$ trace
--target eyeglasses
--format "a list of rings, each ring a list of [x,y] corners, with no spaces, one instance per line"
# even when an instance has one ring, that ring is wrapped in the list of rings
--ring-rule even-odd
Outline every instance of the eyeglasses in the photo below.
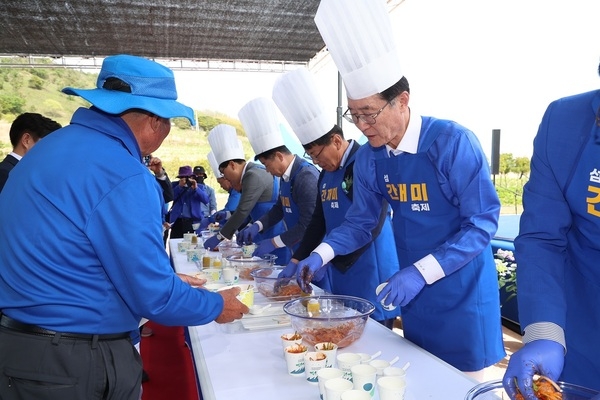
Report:
[[[309,154],[305,151],[303,157],[304,158],[310,161],[314,161],[313,162],[317,160],[325,148],[327,146],[323,146],[319,152],[315,155],[313,156]]]
[[[369,125],[373,125],[376,123],[376,119],[381,112],[390,104],[389,100],[385,105],[376,112],[372,114],[352,114],[348,108],[342,116],[350,123],[357,124],[359,120]]]

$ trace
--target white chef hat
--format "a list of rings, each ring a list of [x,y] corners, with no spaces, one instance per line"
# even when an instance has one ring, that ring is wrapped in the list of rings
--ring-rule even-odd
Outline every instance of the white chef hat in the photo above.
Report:
[[[332,129],[335,123],[335,113],[326,114],[325,109],[325,105],[314,78],[312,74],[304,66],[300,68],[290,71],[278,78],[273,87],[273,99],[283,115],[298,138],[303,145],[310,143],[320,138]]]
[[[219,169],[219,164],[216,159],[213,151],[210,151],[207,155],[207,159],[215,177],[218,178],[222,177],[222,174]]]
[[[362,99],[386,90],[400,80],[403,76],[397,47],[393,35],[392,25],[386,7],[385,0],[355,0],[350,3],[337,0],[321,0],[315,18],[315,22],[341,76],[347,91],[347,96],[351,99]]]
[[[269,150],[285,145],[280,129],[280,123],[275,103],[270,98],[264,97],[260,97],[252,100],[242,107],[238,113],[238,116],[244,128],[245,132],[256,155],[259,155]]]
[[[208,135],[208,140],[215,157],[217,164],[221,165],[223,162],[236,159],[245,159],[244,151],[241,142],[237,136],[235,128],[233,126],[225,124],[219,124],[210,131]]]

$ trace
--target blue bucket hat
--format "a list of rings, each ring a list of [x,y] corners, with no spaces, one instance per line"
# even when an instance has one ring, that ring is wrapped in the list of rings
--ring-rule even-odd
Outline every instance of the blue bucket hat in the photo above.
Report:
[[[124,54],[106,57],[104,60],[97,81],[97,89],[79,89],[68,87],[61,90],[66,94],[80,96],[101,110],[110,114],[119,114],[130,109],[139,109],[147,111],[163,118],[185,117],[195,126],[194,113],[192,109],[176,101],[177,94],[173,71],[168,68],[156,62],[140,57]]]

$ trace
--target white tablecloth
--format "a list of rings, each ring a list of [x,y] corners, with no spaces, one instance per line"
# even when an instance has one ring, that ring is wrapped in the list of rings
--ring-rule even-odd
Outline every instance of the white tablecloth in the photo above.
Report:
[[[308,383],[304,378],[288,375],[282,349],[280,336],[291,331],[290,326],[251,331],[243,329],[239,322],[223,325],[214,322],[203,326],[188,327],[194,358],[204,400],[258,399],[275,400],[319,400],[318,386]],[[401,366],[408,362],[412,363],[406,374],[407,387],[405,400],[463,400],[466,394],[477,382],[451,366],[374,321],[369,319],[362,337],[350,346],[338,350],[338,354],[342,352],[359,352],[372,354],[378,351],[383,352],[378,359],[390,360],[397,356],[399,360],[395,366]],[[177,243],[180,239],[172,239],[171,244],[172,258],[176,272],[191,273],[197,271],[196,264],[187,262],[186,253],[177,253]],[[257,292],[257,302],[265,302]],[[376,392],[375,400],[379,399]]]

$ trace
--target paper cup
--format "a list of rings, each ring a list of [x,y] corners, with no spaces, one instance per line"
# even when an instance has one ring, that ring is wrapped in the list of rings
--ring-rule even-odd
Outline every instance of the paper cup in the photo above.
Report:
[[[341,398],[341,400],[370,400],[371,396],[366,392],[362,390],[359,390],[353,389],[342,393]]]
[[[324,368],[317,371],[318,382],[320,397],[321,400],[327,400],[325,386],[325,382],[331,379],[338,378],[343,378],[343,371],[337,368]]]
[[[178,242],[177,245],[178,252],[183,253],[185,253],[188,249],[195,248],[192,246],[197,246],[190,242],[180,241],[182,242]]]
[[[324,353],[327,357],[326,363],[326,367],[329,368],[336,366],[336,360],[338,345],[334,343],[328,342],[321,342],[323,343],[318,343],[314,345],[316,351]]]
[[[374,396],[376,384],[377,374],[377,369],[371,365],[365,364],[360,364],[352,367],[351,368],[353,384],[354,389],[363,391],[368,393],[370,397]]]
[[[214,282],[219,281],[221,278],[221,270],[219,269],[211,268],[207,268],[202,271],[206,276],[209,281]]]
[[[193,237],[197,235],[194,233],[184,233],[183,236],[183,241],[185,242],[189,242],[191,243]]]
[[[373,360],[368,363],[373,367],[376,368],[377,374],[378,378],[379,377],[383,376],[383,373],[384,369],[390,366],[389,362],[385,360]]]
[[[348,380],[352,383],[352,376],[351,367],[360,364],[361,360],[361,355],[354,353],[342,353],[337,355],[336,359],[338,367],[344,372],[343,378]]]
[[[399,367],[395,367],[391,366],[392,367],[386,367],[383,371],[383,376],[395,376],[405,378],[406,374],[406,372],[403,368]]]
[[[256,249],[256,244],[248,244],[250,245],[246,245],[242,246],[242,250],[243,256],[244,258],[248,258],[253,257],[253,254]]]
[[[304,359],[307,352],[307,347],[305,346],[296,344],[296,345],[289,346],[284,349],[285,358],[287,367],[288,374],[294,376],[300,376],[305,374],[305,363]]]
[[[204,253],[204,249],[194,248],[196,249],[190,249],[186,250],[187,260],[189,262],[200,262]]]
[[[238,300],[244,304],[249,308],[253,306],[254,302],[254,285],[242,284],[244,285],[233,285],[227,286],[219,290],[229,289],[235,287],[240,287],[240,293],[236,296]]]
[[[403,400],[405,391],[406,385],[405,381],[403,377],[393,376],[385,376],[377,379],[377,386],[380,400]]]
[[[397,307],[392,304],[386,305],[385,302],[387,298],[387,295],[380,303],[383,307],[385,310],[390,311],[397,309],[395,308]],[[385,282],[377,286],[376,291],[376,295],[380,295],[379,294],[383,288],[387,285],[387,282]]]
[[[326,400],[341,400],[341,394],[347,391],[352,390],[353,386],[351,382],[345,379],[341,378],[333,378],[326,381],[324,385],[325,386]]]
[[[314,384],[318,384],[318,378],[317,374],[318,370],[326,367],[326,355],[321,352],[307,352],[304,358],[305,368],[305,372],[306,380],[310,383]]]
[[[358,354],[361,356],[361,363],[364,364],[368,364],[371,359],[371,355],[367,353],[355,353]]]
[[[230,267],[226,267],[222,269],[222,278],[223,282],[227,285],[231,285],[236,284],[239,280],[239,271],[235,268]]]
[[[302,344],[302,337],[299,333],[291,332],[293,333],[288,333],[281,335],[281,341],[284,351],[286,347],[296,344]]]

